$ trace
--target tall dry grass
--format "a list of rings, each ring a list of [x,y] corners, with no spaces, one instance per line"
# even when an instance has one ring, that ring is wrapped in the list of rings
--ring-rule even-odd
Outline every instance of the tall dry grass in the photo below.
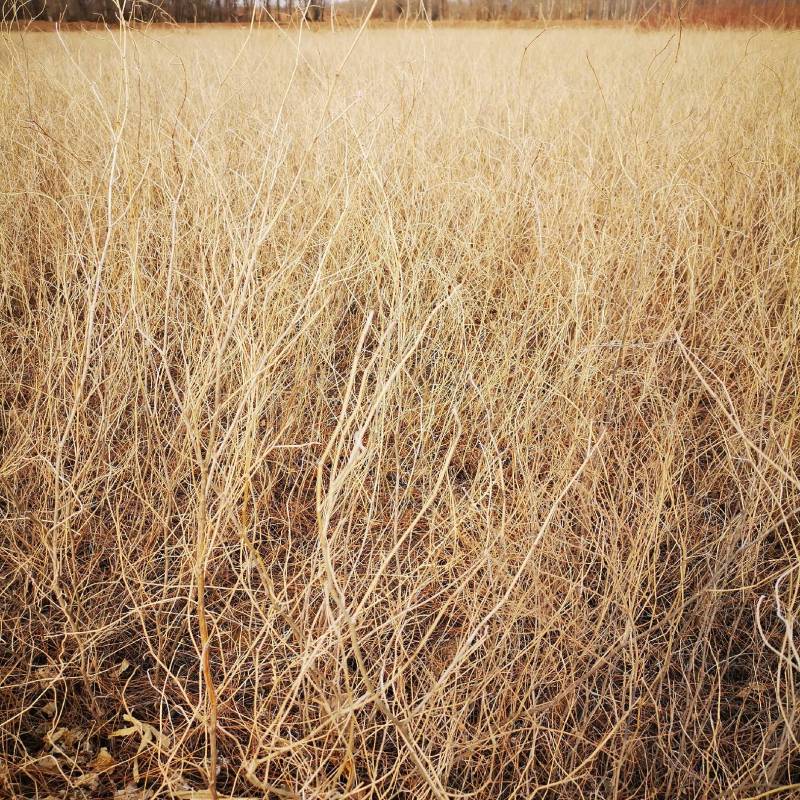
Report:
[[[800,793],[800,516],[798,363],[800,320],[798,37],[789,33],[570,31],[446,31],[339,33],[125,31],[3,35],[0,71],[0,268],[2,315],[0,794],[17,797],[104,797],[491,798],[787,798]]]

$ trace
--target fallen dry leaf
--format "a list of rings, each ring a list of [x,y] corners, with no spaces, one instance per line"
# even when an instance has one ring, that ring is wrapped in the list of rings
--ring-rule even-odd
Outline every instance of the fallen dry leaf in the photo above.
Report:
[[[135,781],[139,781],[139,766],[138,757],[151,743],[155,742],[157,749],[165,748],[169,746],[169,738],[163,734],[153,726],[148,723],[143,722],[135,718],[129,714],[124,714],[123,719],[131,723],[130,727],[118,729],[109,734],[110,737],[121,737],[138,734],[141,738],[139,746],[134,757],[133,768],[133,776]]]
[[[49,747],[53,747],[57,743],[65,736],[68,730],[65,726],[49,732],[45,735],[45,740]]]
[[[130,782],[122,789],[116,790],[113,797],[117,800],[148,800],[153,794],[152,790],[140,788],[136,783]]]
[[[106,770],[117,763],[106,747],[102,747],[91,763],[91,767],[100,770]]]
[[[110,737],[121,737],[136,734],[141,735],[144,747],[153,740],[161,747],[169,747],[169,738],[152,725],[141,721],[128,714],[124,714],[122,719],[131,723],[130,727],[118,729],[109,734]]]
[[[92,792],[96,792],[99,787],[100,775],[94,771],[83,775],[73,781],[73,786],[77,788],[88,787]]]
[[[54,756],[49,754],[41,757],[36,760],[36,766],[43,772],[51,774],[60,774],[60,771],[58,763]]]
[[[56,702],[51,701],[44,705],[41,710],[44,715],[50,717],[54,716],[57,710]]]

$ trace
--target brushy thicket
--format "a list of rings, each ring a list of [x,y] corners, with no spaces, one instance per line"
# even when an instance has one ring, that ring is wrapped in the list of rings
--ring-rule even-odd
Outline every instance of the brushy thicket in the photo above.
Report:
[[[800,396],[799,54],[795,33],[601,30],[459,30],[316,33],[201,31],[4,34],[0,94],[0,254],[2,362],[0,673],[0,795],[30,797],[503,798],[788,798],[800,792]]]

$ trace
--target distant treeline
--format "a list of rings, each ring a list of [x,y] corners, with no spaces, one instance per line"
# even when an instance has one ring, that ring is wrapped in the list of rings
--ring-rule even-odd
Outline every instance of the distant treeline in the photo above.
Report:
[[[127,21],[195,23],[241,22],[255,17],[262,22],[274,19],[284,22],[301,16],[310,21],[323,20],[330,0],[205,0],[110,0],[0,0],[3,4],[4,20],[26,18],[47,21],[96,21],[115,22],[121,14]]]
[[[379,0],[375,15],[387,19],[418,17],[434,21],[444,19],[485,21],[502,20],[518,21],[529,20],[569,21],[573,20],[596,21],[621,21],[651,25],[660,25],[668,23],[706,24],[710,26],[725,26],[765,24],[782,27],[797,27],[800,23],[800,0],[687,0]],[[371,5],[371,0],[350,0],[347,6],[365,10]]]
[[[430,21],[450,20],[495,21],[619,21],[648,26],[683,23],[717,27],[767,25],[775,27],[800,27],[800,0],[378,0],[372,18],[397,21],[407,20]],[[330,11],[331,0],[119,0],[119,5],[113,0],[3,0],[4,19],[32,18],[53,21],[115,21],[120,13],[130,20],[189,22],[241,22],[255,17],[260,23],[273,20],[284,22],[304,18],[309,21],[324,21]],[[335,0],[335,12],[360,17],[370,9],[373,0]]]

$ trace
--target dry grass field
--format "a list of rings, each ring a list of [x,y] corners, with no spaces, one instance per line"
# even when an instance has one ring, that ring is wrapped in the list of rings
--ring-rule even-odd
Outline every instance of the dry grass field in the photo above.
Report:
[[[460,29],[317,32],[164,29],[2,34],[0,60],[0,796],[29,798],[517,798],[782,798],[800,797],[800,36],[794,32]]]

